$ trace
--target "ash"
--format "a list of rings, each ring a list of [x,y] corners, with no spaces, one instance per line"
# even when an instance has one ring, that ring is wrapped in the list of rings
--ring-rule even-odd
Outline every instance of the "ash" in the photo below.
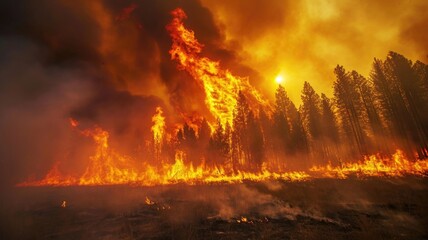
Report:
[[[198,186],[180,185],[148,187],[119,186],[89,187],[56,187],[15,188],[6,196],[2,196],[0,239],[7,239],[428,239],[428,211],[428,179],[419,177],[403,177],[395,178],[345,179],[320,179],[302,182],[248,182],[237,184],[196,185]]]

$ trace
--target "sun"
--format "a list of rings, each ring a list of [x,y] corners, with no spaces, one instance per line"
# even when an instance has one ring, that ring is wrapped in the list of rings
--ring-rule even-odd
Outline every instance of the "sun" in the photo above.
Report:
[[[277,75],[275,79],[275,81],[278,85],[279,84],[283,83],[284,79],[282,75]]]

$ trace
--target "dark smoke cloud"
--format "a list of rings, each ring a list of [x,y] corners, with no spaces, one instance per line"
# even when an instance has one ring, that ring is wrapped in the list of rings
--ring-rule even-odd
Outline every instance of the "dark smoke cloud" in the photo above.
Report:
[[[190,110],[200,110],[202,106],[192,109],[190,102],[194,100],[186,96],[199,91],[193,91],[199,87],[186,74],[178,72],[175,63],[171,61],[168,52],[171,44],[170,39],[165,27],[171,19],[169,12],[178,7],[182,7],[190,17],[186,23],[196,32],[198,38],[203,42],[214,57],[221,58],[231,58],[233,54],[219,47],[221,36],[208,9],[201,6],[198,1],[103,1],[99,2],[77,1],[37,1],[27,1],[17,6],[13,1],[2,1],[2,12],[0,20],[5,23],[0,26],[1,33],[16,35],[33,41],[47,49],[45,62],[55,65],[61,64],[82,63],[88,64],[96,70],[104,74],[100,80],[113,85],[115,89],[128,91],[134,95],[157,95],[181,111]],[[135,6],[133,11],[129,12],[129,16],[124,18],[118,18],[125,7]]]
[[[35,178],[40,177],[58,160],[68,168],[77,168],[75,163],[87,158],[90,152],[91,139],[85,139],[69,126],[68,120],[71,116],[80,122],[80,129],[90,128],[96,125],[109,131],[111,144],[125,154],[138,155],[139,150],[151,136],[151,118],[157,106],[163,107],[168,126],[182,120],[183,114],[208,114],[200,86],[184,72],[177,70],[176,63],[170,60],[169,52],[171,41],[165,27],[171,20],[170,11],[178,7],[183,8],[187,15],[186,26],[195,31],[196,36],[205,46],[203,54],[216,60],[220,60],[239,75],[261,77],[256,71],[240,63],[236,51],[241,45],[236,44],[236,49],[231,50],[224,45],[224,35],[208,9],[195,0],[167,1],[137,1],[129,0],[83,1],[50,0],[16,2],[11,0],[0,1],[0,72],[1,152],[1,174],[6,186],[21,181],[33,173]]]
[[[2,186],[16,183],[25,175],[46,170],[47,166],[56,160],[62,159],[66,153],[67,145],[70,141],[71,132],[68,126],[68,119],[71,109],[77,106],[91,96],[91,85],[88,74],[81,68],[64,68],[56,66],[48,67],[42,63],[43,56],[46,54],[44,50],[31,41],[18,37],[4,37],[0,37],[0,49],[2,53],[0,57],[0,99],[0,130],[1,134],[0,143],[0,180]]]

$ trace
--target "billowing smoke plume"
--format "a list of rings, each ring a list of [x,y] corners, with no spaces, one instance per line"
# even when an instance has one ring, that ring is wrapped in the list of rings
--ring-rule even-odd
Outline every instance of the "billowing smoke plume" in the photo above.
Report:
[[[118,145],[124,154],[135,155],[150,136],[151,117],[158,105],[163,108],[169,124],[182,120],[183,114],[202,113],[207,111],[199,86],[185,73],[177,70],[175,63],[171,61],[168,51],[172,43],[165,27],[171,19],[170,11],[181,6],[190,17],[187,23],[197,32],[197,37],[206,45],[207,53],[215,59],[234,60],[234,53],[221,47],[223,37],[216,25],[209,10],[196,1],[36,1],[27,1],[17,4],[13,1],[1,1],[0,6],[0,89],[1,169],[2,183],[10,185],[36,173],[33,177],[38,179],[55,162],[60,161],[74,169],[80,164],[72,164],[81,160],[89,153],[85,149],[85,144],[90,145],[90,140],[84,140],[69,126],[68,118],[77,119],[83,127],[101,126],[110,132],[112,145]],[[251,74],[249,68],[241,67]]]

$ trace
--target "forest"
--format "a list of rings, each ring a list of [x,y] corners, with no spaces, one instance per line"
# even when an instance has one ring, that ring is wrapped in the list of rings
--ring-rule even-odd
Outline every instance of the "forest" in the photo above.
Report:
[[[336,78],[333,84],[333,94],[331,98],[315,90],[307,80],[301,92],[302,105],[298,106],[290,100],[285,87],[279,84],[276,90],[275,101],[270,112],[261,107],[257,109],[251,109],[246,96],[240,91],[233,114],[233,122],[224,124],[219,119],[211,135],[210,124],[205,120],[201,120],[196,127],[186,123],[176,133],[168,143],[162,143],[152,153],[158,162],[173,161],[176,150],[182,150],[184,162],[196,165],[203,163],[210,167],[225,166],[233,171],[243,170],[250,171],[258,171],[267,165],[272,169],[280,169],[286,166],[292,169],[302,169],[312,165],[330,163],[338,167],[343,162],[359,160],[365,156],[374,155],[389,157],[399,148],[409,160],[424,159],[428,157],[428,104],[428,66],[420,61],[414,62],[395,52],[389,52],[385,60],[374,59],[369,77],[365,77],[355,71],[348,71],[343,66],[337,65],[334,72]]]

